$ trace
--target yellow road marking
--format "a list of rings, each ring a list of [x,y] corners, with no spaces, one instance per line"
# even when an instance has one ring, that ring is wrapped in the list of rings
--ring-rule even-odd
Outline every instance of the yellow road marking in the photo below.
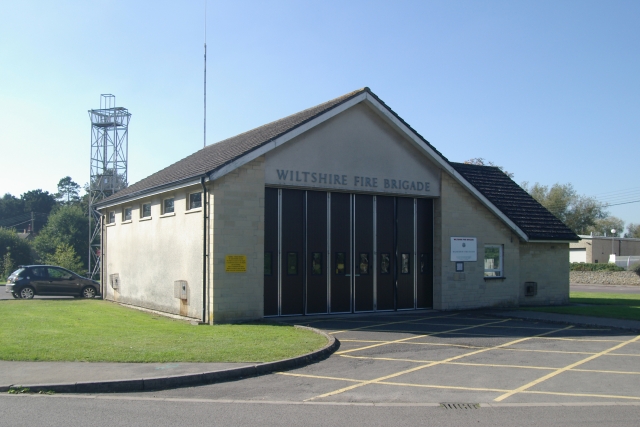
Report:
[[[407,333],[414,334],[418,332],[426,332],[423,336],[428,336],[442,334],[473,336],[493,338],[513,338],[513,335],[495,334],[467,333],[453,332],[461,329],[455,329],[450,331],[426,331],[404,330],[379,330],[375,332],[396,333]],[[613,340],[589,339],[571,338],[549,337],[541,337],[541,339],[552,340],[556,340],[586,342],[625,342],[622,340]],[[451,324],[451,326],[464,326],[462,325],[457,325]],[[475,327],[485,326],[483,325],[476,325]],[[485,327],[491,327],[490,325]],[[338,332],[344,332],[343,330]],[[344,330],[348,332],[349,330]]]
[[[525,349],[515,348],[503,348],[499,350],[509,351],[530,352],[548,353],[569,354],[575,354],[590,355],[597,354],[594,352],[566,351],[558,350]],[[429,342],[405,342],[402,344],[415,345],[438,346],[446,346],[464,348],[477,348],[475,349],[488,348],[485,346],[477,346],[458,344],[439,343]],[[387,343],[390,341],[376,340],[365,340],[345,339],[341,339],[340,342],[349,342],[372,343]],[[640,354],[616,353],[609,353],[603,356],[619,356],[640,357]]]
[[[369,384],[375,383],[416,371],[429,367],[453,361],[465,357],[493,350],[514,344],[536,337],[564,330],[570,329],[574,326],[567,326],[569,327],[560,328],[556,330],[546,332],[535,336],[522,338],[493,347],[474,351],[461,355],[449,358],[442,361],[434,362],[416,367],[393,374],[388,375],[372,380],[346,387],[327,393],[305,400],[306,401],[318,398],[322,398],[338,394]]]
[[[482,388],[469,387],[449,386],[432,385],[416,384],[406,383],[386,382],[382,381],[375,384],[379,384],[397,386],[413,387],[424,388],[449,389],[455,390],[474,391],[481,391],[502,392],[502,389]]]
[[[334,380],[338,381],[357,382],[362,382],[366,380],[361,380],[344,378],[324,376],[313,375],[307,374],[300,374],[285,372],[276,372],[276,374],[287,376],[300,377],[320,379]]]
[[[347,350],[340,352],[334,354],[341,354],[368,349],[385,345],[392,344],[400,343],[411,340],[425,337],[436,334],[447,333],[457,331],[465,330],[483,326],[485,325],[503,322],[509,320],[507,319],[505,320],[491,322],[484,324],[472,326],[468,326],[463,328],[459,328],[448,331],[439,332],[427,334],[422,334],[415,336],[381,343],[373,344],[368,346]]]
[[[640,397],[633,396],[619,395],[594,394],[586,393],[572,393],[554,392],[536,391],[532,391],[528,390],[521,393],[528,394],[536,394],[557,395],[561,396],[582,397],[598,397],[602,398],[623,399],[640,400]]]
[[[540,366],[522,365],[500,364],[471,363],[469,362],[448,362],[443,364],[452,365],[485,367],[510,368],[524,369],[547,370],[554,370],[559,369],[556,367],[548,367]],[[416,363],[430,363],[435,362],[430,360],[421,360],[397,358],[372,357],[364,356],[341,355],[341,357],[358,359],[392,361]],[[640,375],[640,371],[628,371],[606,370],[584,369],[570,369],[574,372],[580,372],[599,373]]]
[[[441,385],[404,383],[385,381],[378,381],[377,384],[401,387],[433,388],[438,389],[445,389],[469,391],[478,391],[501,392],[499,393],[509,392],[509,390],[491,388],[469,387]],[[621,399],[640,400],[640,396],[614,395],[587,393],[576,393],[560,392],[538,391],[526,390],[521,393],[528,394],[555,395],[561,396],[580,397],[594,397],[614,399]],[[354,379],[312,375],[306,374],[296,374],[285,372],[278,372],[277,374],[288,376],[322,379],[360,383],[368,382],[365,380],[360,380]]]
[[[467,366],[488,367],[513,368],[527,369],[548,370],[554,370],[558,368],[552,367],[528,366],[517,365],[499,364],[484,364],[480,363],[458,362],[446,362],[445,365],[456,365]],[[392,361],[416,363],[433,363],[438,361],[428,360],[405,359],[395,358],[373,357],[362,356],[342,355],[341,357],[358,359],[375,360]]]
[[[536,380],[530,382],[516,389],[497,397],[494,401],[499,402],[513,395],[528,389],[547,380],[571,369],[595,359],[610,352],[618,349],[630,343],[640,340],[640,334],[634,338],[603,351],[592,355],[582,360],[566,366],[544,376]]]
[[[458,313],[453,313],[455,314],[427,317],[423,317],[416,319],[398,321],[379,324],[368,325],[356,328],[341,330],[332,332],[328,332],[333,335],[335,334],[354,331],[359,330],[376,327],[405,323],[410,323],[417,322],[423,320],[437,318],[448,317],[452,317],[458,315]]]

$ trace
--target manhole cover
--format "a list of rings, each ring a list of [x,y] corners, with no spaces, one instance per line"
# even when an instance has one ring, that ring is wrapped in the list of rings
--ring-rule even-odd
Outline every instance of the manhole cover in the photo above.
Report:
[[[475,403],[441,403],[440,406],[446,409],[479,409],[479,404]]]

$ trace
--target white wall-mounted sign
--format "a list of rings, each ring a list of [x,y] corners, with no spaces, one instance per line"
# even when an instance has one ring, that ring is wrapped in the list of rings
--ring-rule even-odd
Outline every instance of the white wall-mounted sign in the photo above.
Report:
[[[473,262],[477,261],[477,238],[473,237],[451,237],[451,261],[456,262]]]

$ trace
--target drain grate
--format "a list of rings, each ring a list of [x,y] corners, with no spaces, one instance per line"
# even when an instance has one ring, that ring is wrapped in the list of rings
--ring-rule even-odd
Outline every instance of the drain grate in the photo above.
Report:
[[[475,403],[441,403],[440,406],[446,409],[478,409],[480,408],[479,404]]]

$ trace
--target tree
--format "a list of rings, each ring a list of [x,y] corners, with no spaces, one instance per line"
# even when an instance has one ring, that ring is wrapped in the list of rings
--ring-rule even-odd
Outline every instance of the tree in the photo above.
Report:
[[[21,199],[24,203],[24,212],[36,212],[45,214],[49,214],[56,204],[56,200],[55,196],[46,191],[39,189],[29,191],[21,195]]]
[[[55,265],[62,267],[81,275],[87,274],[83,263],[73,247],[65,243],[60,243],[56,248],[54,254],[47,254],[44,259],[46,264]]]
[[[557,183],[550,187],[537,183],[530,187],[527,181],[521,184],[521,185],[529,194],[577,234],[586,234],[590,226],[595,228],[597,220],[606,218],[608,214],[604,209],[604,205],[596,200],[586,196],[578,195],[571,183],[565,184],[561,184]]]
[[[0,200],[0,220],[13,218],[20,215],[24,213],[24,201],[8,193],[6,193]]]
[[[488,161],[483,158],[474,158],[464,161],[465,164],[467,164],[485,166],[490,166],[499,168],[500,170],[506,174],[509,178],[513,178],[514,174],[507,171],[501,166],[496,165],[496,164],[491,161]]]
[[[614,216],[608,216],[604,218],[596,219],[595,224],[592,226],[587,227],[586,233],[588,234],[592,233],[596,236],[611,235],[611,230],[615,228],[617,236],[622,236],[624,229],[625,224],[623,220]]]
[[[51,214],[45,226],[34,240],[34,246],[40,259],[45,260],[49,256],[54,255],[60,245],[65,244],[70,246],[74,249],[75,253],[81,255],[88,254],[88,236],[87,234],[88,222],[87,216],[81,207],[77,205],[64,205]]]
[[[74,202],[76,202],[80,200],[79,194],[80,186],[76,183],[68,176],[67,176],[59,180],[57,185],[58,191],[55,196],[62,203],[68,204]]]
[[[628,231],[624,236],[624,237],[631,238],[640,238],[640,224],[629,223],[628,227]]]
[[[2,278],[5,279],[16,269],[18,265],[25,264],[30,264],[32,261],[32,253],[31,248],[28,242],[20,238],[14,230],[0,228],[0,273],[2,274]]]

